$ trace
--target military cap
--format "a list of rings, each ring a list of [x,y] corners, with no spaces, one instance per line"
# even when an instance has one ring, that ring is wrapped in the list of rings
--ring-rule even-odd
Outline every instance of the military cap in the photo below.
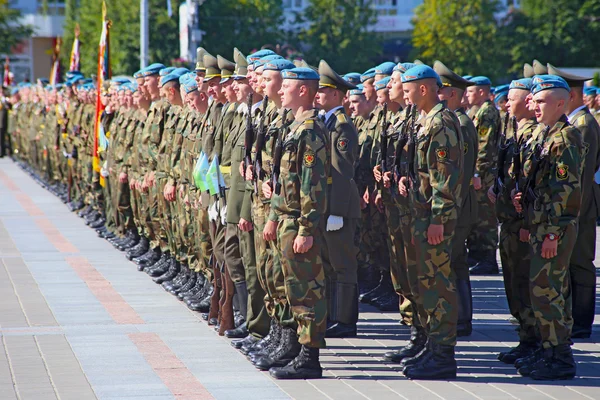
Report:
[[[350,96],[355,95],[364,95],[364,88],[362,84],[358,84],[355,88],[348,91],[348,95]]]
[[[282,71],[281,75],[283,79],[307,80],[319,80],[319,74],[311,68],[303,67],[298,67]]]
[[[221,71],[219,67],[217,58],[207,53],[203,57],[203,63],[206,69],[206,74],[204,78],[204,82],[208,82],[210,80],[214,78],[221,78]]]
[[[270,61],[279,59],[283,59],[283,57],[279,55],[275,54],[273,54],[264,57],[258,60],[254,61],[254,68],[255,70],[261,67],[266,63]]]
[[[547,63],[548,73],[554,75],[562,77],[569,85],[571,87],[583,87],[585,82],[594,78],[590,77],[585,77],[579,76],[562,71],[552,65]]]
[[[246,57],[248,64],[250,64],[259,59],[267,56],[270,55],[277,54],[273,51],[268,49],[263,49],[251,54]]]
[[[218,66],[221,71],[221,80],[220,82],[221,84],[226,82],[231,78],[233,77],[235,69],[235,64],[232,62],[219,55],[217,55]]]
[[[459,89],[464,90],[469,86],[473,86],[473,83],[457,74],[450,69],[446,66],[440,61],[436,60],[433,66],[434,71],[438,74],[442,83],[442,86],[447,87],[454,87]]]
[[[245,57],[241,52],[241,51],[234,47],[234,57],[235,67],[234,74],[233,78],[237,80],[246,78],[247,74],[248,63]]]
[[[295,64],[291,61],[281,58],[283,59],[277,59],[267,62],[264,66],[264,70],[266,71],[268,70],[279,71],[296,68]]]
[[[386,89],[391,79],[389,76],[375,82],[374,86],[376,91],[383,90],[381,89]]]
[[[534,60],[532,64],[535,75],[541,75],[548,74],[548,68],[543,64],[537,60]]]
[[[413,64],[418,65],[426,65],[425,63],[418,59],[415,59],[413,63]]]
[[[469,79],[475,86],[490,86],[491,88],[491,83],[490,79],[484,76],[476,76]]]
[[[361,83],[363,83],[370,79],[374,78],[375,74],[375,68],[370,68],[361,75]]]
[[[462,76],[463,78],[464,79],[471,81],[470,80],[474,77],[471,75],[466,75]]]
[[[523,68],[523,72],[524,78],[532,78],[535,74],[533,67],[529,64],[527,63],[525,63]]]
[[[206,70],[206,69],[203,62],[204,55],[208,52],[202,47],[198,47],[196,53],[196,62],[195,71],[199,71],[201,72]]]
[[[65,74],[66,79],[69,80],[76,76],[83,76],[83,74],[79,71],[70,71]]]
[[[439,76],[431,67],[424,65],[418,65],[411,68],[404,72],[402,76],[402,83],[411,82],[426,79],[435,79],[439,87],[443,86],[441,80]]]
[[[335,72],[325,60],[320,60],[318,72],[320,76],[319,83],[319,88],[327,87],[336,89],[345,92],[350,89],[352,89],[356,86],[345,80]]]
[[[175,67],[166,67],[168,68],[164,68],[159,71],[159,76],[163,77],[164,76],[168,75],[170,73],[174,70],[175,70]]]
[[[142,70],[144,77],[155,75],[159,74],[160,70],[165,68],[164,64],[158,63],[154,63],[147,67]]]
[[[536,82],[532,88],[531,92],[535,95],[540,92],[545,90],[560,89],[564,89],[570,92],[570,88],[567,82],[562,78],[558,76],[550,75],[542,75]]]
[[[590,87],[585,87],[583,91],[584,93],[584,95],[590,96],[595,96],[598,88],[593,86],[588,86]]]
[[[351,72],[346,74],[343,76],[343,79],[350,83],[354,85],[356,85],[360,84],[360,77],[361,77],[360,73],[355,72]]]
[[[541,74],[539,75],[535,75],[532,79],[532,86],[534,86],[546,80],[551,80],[555,78],[558,78],[558,76],[547,74]]]
[[[379,65],[375,68],[375,75],[391,75],[396,64],[388,61],[389,62],[384,62]]]
[[[532,86],[532,78],[521,78],[523,79],[513,80],[510,85],[508,89],[518,89],[523,90],[530,91]]]

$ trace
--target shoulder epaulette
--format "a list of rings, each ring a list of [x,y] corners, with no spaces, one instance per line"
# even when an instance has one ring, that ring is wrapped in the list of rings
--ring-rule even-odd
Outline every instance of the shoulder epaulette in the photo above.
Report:
[[[314,123],[315,121],[311,119],[309,119],[304,122],[304,128],[307,129],[313,129],[314,127]]]
[[[337,118],[338,122],[342,123],[346,123],[348,122],[347,115],[346,117],[345,113],[339,113],[338,115],[337,113]]]
[[[585,114],[581,116],[577,119],[576,124],[579,125],[585,125],[586,123],[586,116]]]

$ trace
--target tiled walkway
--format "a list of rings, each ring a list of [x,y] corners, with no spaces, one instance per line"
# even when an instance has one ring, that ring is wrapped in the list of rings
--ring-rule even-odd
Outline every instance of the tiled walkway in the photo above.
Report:
[[[166,399],[309,399],[600,399],[600,326],[591,340],[575,343],[579,377],[569,382],[541,383],[519,377],[513,368],[496,361],[496,353],[514,344],[514,327],[510,323],[500,277],[475,278],[474,282],[475,312],[474,335],[458,344],[459,379],[451,382],[407,381],[394,365],[385,364],[380,356],[389,348],[407,343],[408,329],[399,325],[397,313],[382,314],[366,307],[362,310],[358,338],[328,340],[328,349],[321,353],[327,378],[313,381],[275,382],[265,373],[260,372],[186,307],[143,274],[118,251],[101,239],[55,197],[41,187],[9,160],[0,159],[0,356],[0,400],[91,399],[161,400]]]

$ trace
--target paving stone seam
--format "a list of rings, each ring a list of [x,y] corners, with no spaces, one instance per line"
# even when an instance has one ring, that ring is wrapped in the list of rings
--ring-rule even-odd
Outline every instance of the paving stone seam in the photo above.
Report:
[[[13,289],[13,292],[19,304],[21,311],[22,312],[26,322],[27,322],[28,327],[31,327],[31,323],[25,311],[23,304],[9,270],[8,267],[4,261],[3,259],[2,261],[2,265],[3,265],[9,280]],[[36,286],[37,286],[39,291],[39,287],[36,281]],[[24,262],[23,260],[23,264],[25,264]]]
[[[21,397],[19,393],[18,388],[16,384],[16,378],[12,362],[8,353],[8,349],[5,337],[1,336],[2,344],[2,349],[5,355],[8,365],[11,376],[12,382],[13,391],[15,394],[18,400],[21,400]]]
[[[518,400],[519,398],[515,396],[503,389],[492,383],[489,383],[488,385],[504,393],[508,396],[509,396],[514,399]]]
[[[329,396],[324,392],[317,387],[312,381],[308,380],[304,381],[307,383],[324,396],[328,399],[332,400],[336,400],[335,399]],[[294,397],[293,395],[288,393],[293,399]]]
[[[41,349],[41,347],[37,339],[36,335],[33,335],[33,339],[45,369],[52,388],[58,400],[60,400],[60,397],[58,393],[58,390],[50,372],[47,362],[43,353]]]
[[[411,400],[410,399],[406,397],[396,390],[392,388],[383,382],[378,381],[378,383],[392,392],[396,394],[402,398],[407,400]],[[436,396],[442,398],[436,394],[435,394]]]
[[[567,385],[565,387],[570,390],[576,393],[581,396],[585,397],[591,400],[593,400],[595,399],[587,395],[576,390],[576,388],[571,387]]]
[[[460,383],[454,382],[449,381],[450,384],[467,393],[476,398],[480,400],[485,400],[483,399],[464,387],[460,386]]]

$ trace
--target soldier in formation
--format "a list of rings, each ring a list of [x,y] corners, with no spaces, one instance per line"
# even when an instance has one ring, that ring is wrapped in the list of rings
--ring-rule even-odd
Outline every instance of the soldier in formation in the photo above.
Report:
[[[595,310],[594,223],[600,212],[600,191],[593,178],[600,165],[596,90],[583,84],[588,80],[535,61],[523,69],[525,77],[494,89],[486,76],[460,76],[438,60],[434,64],[385,62],[362,73],[339,74],[323,59],[316,68],[304,62],[291,62],[267,49],[245,56],[236,48],[229,59],[198,48],[194,71],[155,63],[126,78],[115,78],[98,87],[79,72],[70,72],[62,85],[19,84],[4,96],[0,107],[1,149],[65,203],[156,282],[200,315],[258,368],[278,379],[320,378],[323,373],[318,354],[328,338],[357,336],[360,300],[386,311],[400,310],[401,323],[411,327],[410,343],[383,356],[388,362],[399,363],[408,379],[449,379],[457,377],[456,338],[472,334],[471,274],[499,273],[496,254],[498,247],[510,312],[518,322],[518,346],[497,356],[502,362],[516,365],[520,374],[541,380],[568,379],[577,374],[570,339],[590,337]],[[97,120],[96,105],[99,98],[103,111]]]

